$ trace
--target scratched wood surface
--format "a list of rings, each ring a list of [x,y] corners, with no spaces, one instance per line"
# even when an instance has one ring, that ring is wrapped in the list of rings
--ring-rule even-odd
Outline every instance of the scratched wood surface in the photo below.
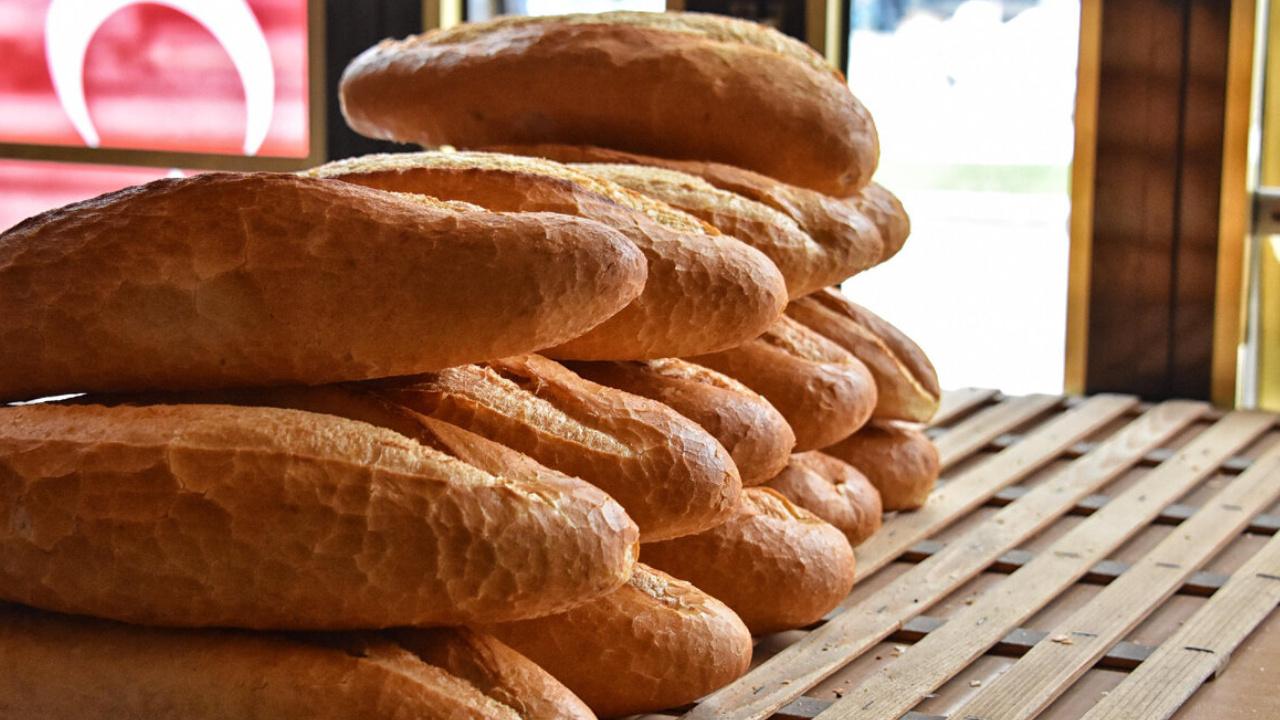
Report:
[[[1124,395],[1073,398],[1047,396],[1007,397],[989,389],[948,392],[930,431],[943,459],[942,481],[924,509],[887,518],[882,531],[858,548],[859,572],[856,587],[840,608],[811,628],[758,638],[752,670],[745,677],[692,705],[650,717],[698,720],[889,719],[925,720],[1104,719],[1239,720],[1280,717],[1280,613],[1272,613],[1280,598],[1280,426],[1269,412],[1221,412],[1204,404],[1182,401],[1148,404]]]

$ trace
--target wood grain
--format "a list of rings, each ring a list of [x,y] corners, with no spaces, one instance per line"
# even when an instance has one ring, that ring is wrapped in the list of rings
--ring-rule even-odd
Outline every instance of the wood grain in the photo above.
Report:
[[[1214,497],[1214,501],[1190,518],[1081,609],[1056,626],[1024,657],[958,709],[955,714],[991,720],[1020,720],[1034,717],[1062,693],[1114,645],[1173,594],[1201,566],[1246,528],[1251,518],[1280,498],[1280,484],[1274,481],[1280,469],[1280,447],[1274,448]]]
[[[1201,434],[1169,460],[1057,540],[1051,547],[951,618],[948,623],[906,650],[896,661],[833,704],[821,717],[828,718],[887,718],[896,719],[954,675],[1086,573],[1088,569],[1152,521],[1163,506],[1171,503],[1215,471],[1217,465],[1274,426],[1275,416],[1266,413],[1242,412],[1229,415]]]

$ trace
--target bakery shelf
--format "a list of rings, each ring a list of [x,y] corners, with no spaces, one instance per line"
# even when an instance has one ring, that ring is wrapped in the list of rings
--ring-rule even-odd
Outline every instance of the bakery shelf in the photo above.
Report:
[[[929,431],[938,446],[943,468],[939,486],[924,509],[887,518],[881,532],[858,548],[858,583],[844,605],[811,628],[759,638],[751,673],[694,705],[653,716],[690,718],[843,718],[1004,720],[1037,717],[1055,720],[1175,717],[1184,720],[1280,717],[1280,618],[1268,616],[1280,601],[1280,431],[1275,414],[1252,411],[1223,412],[1190,400],[1149,404],[1124,395],[1010,397],[992,390],[949,391]]]

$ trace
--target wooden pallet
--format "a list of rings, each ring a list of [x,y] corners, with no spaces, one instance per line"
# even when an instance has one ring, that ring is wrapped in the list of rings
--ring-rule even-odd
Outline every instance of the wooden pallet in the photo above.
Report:
[[[1280,616],[1263,623],[1280,600],[1280,434],[1275,414],[1217,411],[1202,403],[1174,401],[1151,405],[1126,396],[1103,395],[1089,398],[1007,397],[986,389],[949,392],[931,429],[943,462],[943,480],[924,509],[887,518],[882,531],[858,548],[858,583],[844,605],[815,627],[760,638],[749,674],[694,705],[659,717],[682,715],[690,720],[779,718],[1012,720],[1018,718],[1111,720],[1280,718]],[[1197,694],[1197,689],[1215,675],[1222,676]]]

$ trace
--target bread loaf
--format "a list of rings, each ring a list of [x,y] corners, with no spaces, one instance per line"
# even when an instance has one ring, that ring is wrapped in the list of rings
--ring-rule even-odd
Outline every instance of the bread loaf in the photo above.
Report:
[[[803,627],[820,619],[846,597],[853,586],[856,566],[852,547],[840,531],[766,487],[745,488],[737,514],[721,525],[698,534],[644,546],[645,563],[695,585],[731,608],[755,635]]]
[[[939,473],[939,459],[936,447],[926,435],[912,426],[892,421],[872,420],[863,428],[848,438],[822,451],[848,463],[861,471],[880,493],[884,511],[914,510],[922,507],[936,484]]]
[[[733,512],[742,487],[739,474],[727,451],[700,426],[660,403],[589,382],[554,362],[538,356],[520,356],[477,366],[454,368],[429,375],[375,383],[381,395],[408,408],[460,426],[525,454],[549,467],[594,484],[616,499],[640,528],[642,543],[693,533],[720,523]]]
[[[407,625],[451,624],[528,617],[559,611],[623,584],[636,557],[636,530],[620,506],[598,490],[570,477],[514,471],[511,478],[488,472],[386,430],[332,416],[289,410],[211,405],[122,407],[32,405],[0,408],[0,516],[11,519],[0,527],[0,598],[46,609],[160,626],[224,626],[257,629],[360,629]]]
[[[889,192],[873,182],[848,198],[835,198],[807,188],[784,183],[756,172],[721,163],[663,158],[591,146],[552,144],[525,145],[506,145],[487,148],[492,151],[548,158],[565,163],[627,164],[667,169],[698,177],[717,188],[768,206],[790,217],[821,249],[811,260],[814,288],[836,283],[880,263],[900,248],[909,229],[905,212]],[[869,195],[880,202],[870,206],[862,195]],[[780,268],[786,273],[785,263],[778,259]],[[789,289],[793,292],[792,279],[788,274]],[[893,244],[892,252],[885,245]],[[870,214],[864,215],[862,207]]]
[[[0,401],[84,391],[123,391],[320,383],[408,374],[533,350],[576,337],[623,308],[641,291],[645,273],[643,256],[623,236],[599,223],[558,215],[461,212],[347,184],[285,175],[212,173],[187,179],[158,181],[34,216],[0,235],[0,390]]]
[[[788,316],[836,343],[862,361],[874,376],[877,389],[877,403],[872,417],[925,423],[934,415],[940,402],[941,392],[935,370],[924,352],[909,338],[895,327],[868,310],[851,301],[837,290],[827,289],[791,302],[786,310]]]
[[[780,413],[761,396],[737,381],[722,374],[686,361],[670,358],[645,362],[569,362],[565,366],[586,380],[660,402],[695,422],[712,435],[730,453],[744,486],[757,485],[769,480],[786,465],[795,441],[794,433]]]
[[[692,701],[736,679],[746,671],[752,657],[751,635],[738,617],[722,603],[690,584],[640,563],[625,587],[611,594],[562,613],[542,618],[484,626],[485,630],[539,664],[578,695],[601,717],[612,717],[670,709]]]
[[[451,145],[470,148],[501,144],[567,143],[596,145],[663,157],[717,161],[751,169],[786,182],[843,197],[868,184],[878,160],[878,142],[871,116],[850,92],[843,76],[805,44],[759,25],[722,16],[685,13],[617,12],[546,17],[508,17],[431,32],[401,41],[385,41],[361,54],[344,70],[339,91],[347,124],[364,135],[429,146]]]
[[[788,465],[764,485],[780,493],[794,504],[812,513],[843,532],[851,545],[855,547],[868,538],[880,528],[882,520],[882,506],[879,493],[863,474],[849,464],[818,451],[793,454]]]
[[[0,604],[0,710],[6,720],[120,720],[127,717],[154,720],[349,720],[353,718],[414,718],[424,720],[588,720],[593,716],[569,691],[526,659],[489,638],[462,631],[439,631],[420,643],[421,656],[377,637],[326,637],[322,645],[291,635],[224,630],[181,630],[141,627]],[[456,656],[442,661],[432,656],[446,653]],[[468,671],[468,667],[481,667],[488,672]]]
[[[696,176],[664,168],[632,164],[587,163],[573,166],[584,172],[613,182],[689,213],[709,223],[724,233],[740,240],[764,253],[778,268],[785,280],[789,299],[799,297],[828,285],[841,282],[862,268],[842,264],[802,230],[791,217],[764,204],[718,188]]]
[[[463,628],[401,629],[386,632],[395,642],[431,666],[438,667],[470,684],[487,696],[513,709],[523,720],[594,720],[595,715],[583,701],[541,667],[490,635]]]
[[[690,358],[694,362],[730,376],[765,397],[784,417],[795,433],[795,453],[828,446],[853,433],[869,419],[876,405],[876,389],[873,377],[864,364],[832,342],[784,316],[759,338],[736,348],[718,353]]]
[[[582,336],[543,352],[559,358],[636,360],[703,353],[733,347],[763,332],[781,313],[787,299],[782,274],[765,255],[682,212],[617,185],[546,160],[489,153],[431,152],[363,157],[331,163],[310,172],[384,190],[419,193],[473,203],[491,210],[506,212],[555,212],[599,221],[620,231],[640,249],[649,264],[644,291],[621,311]]]
[[[877,183],[872,182],[858,192],[844,198],[844,202],[854,208],[862,215],[870,219],[878,229],[883,241],[882,252],[878,262],[883,263],[898,253],[904,245],[910,234],[910,222],[909,217],[901,201],[890,191]]]

